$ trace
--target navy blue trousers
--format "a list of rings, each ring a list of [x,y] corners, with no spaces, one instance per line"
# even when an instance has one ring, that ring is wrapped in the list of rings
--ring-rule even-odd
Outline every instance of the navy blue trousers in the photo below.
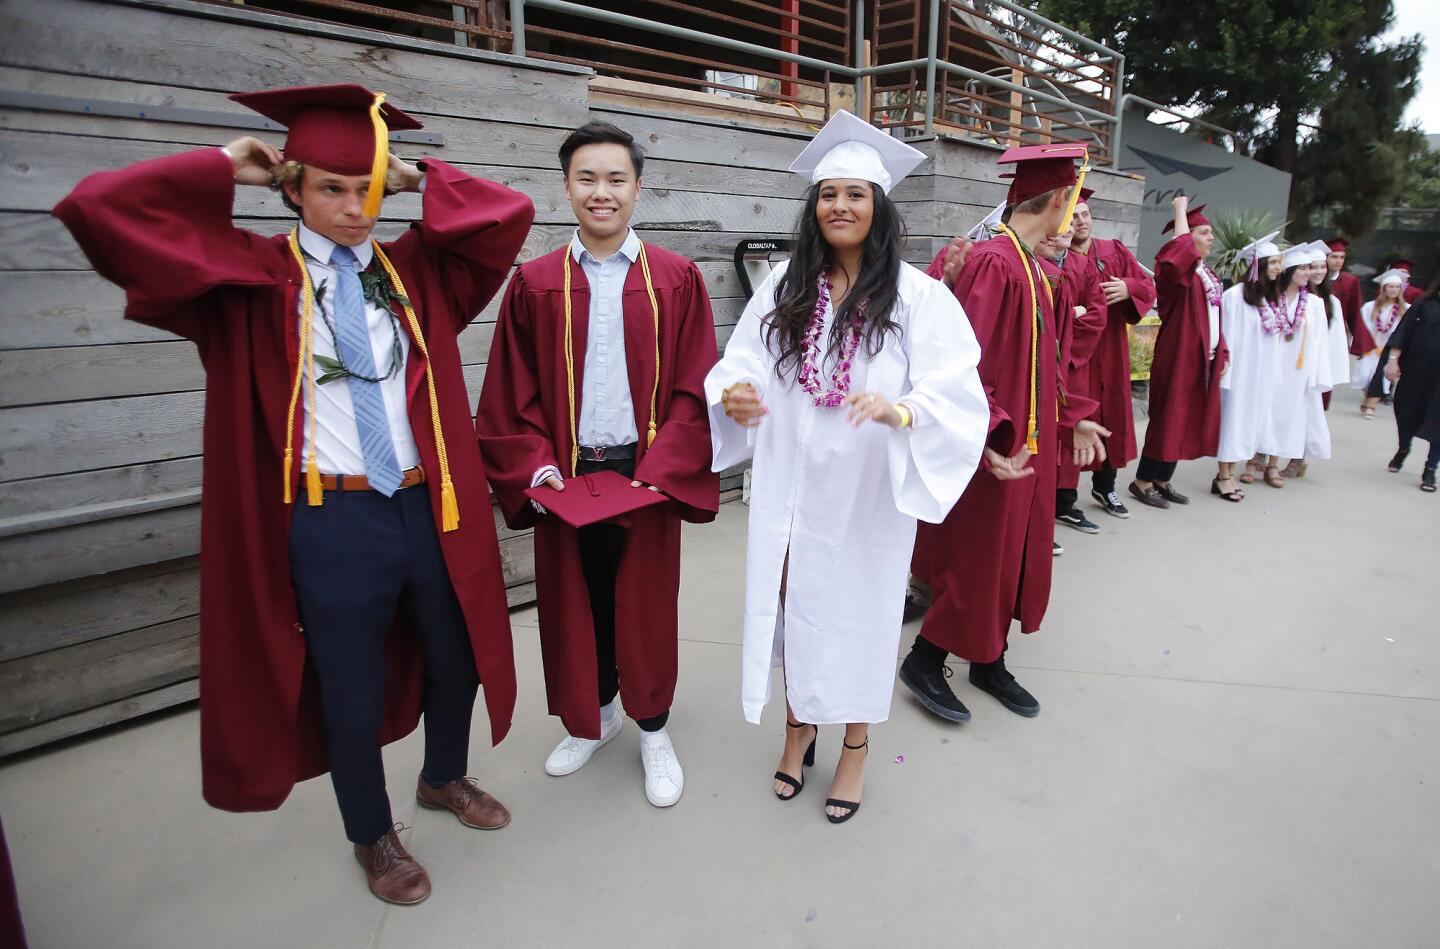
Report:
[[[368,846],[390,830],[392,823],[379,740],[383,720],[387,666],[384,641],[401,610],[420,642],[424,656],[423,712],[426,743],[422,778],[435,788],[465,775],[472,712],[479,682],[464,616],[448,575],[426,488],[419,486],[399,490],[389,499],[375,491],[326,491],[323,506],[310,507],[301,499],[294,509],[290,539],[292,575],[311,666],[319,682],[328,766],[348,839]]]

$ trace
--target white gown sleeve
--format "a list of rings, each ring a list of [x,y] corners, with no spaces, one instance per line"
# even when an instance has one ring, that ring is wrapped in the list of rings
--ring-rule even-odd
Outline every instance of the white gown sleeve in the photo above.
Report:
[[[888,444],[888,462],[895,504],[901,513],[933,524],[942,522],[970,482],[982,455],[989,427],[988,402],[977,371],[981,351],[965,312],[951,291],[938,281],[917,272],[910,283],[915,289],[906,329],[901,340],[908,362],[908,389],[900,399],[916,411],[918,423],[914,428],[892,430]]]
[[[742,383],[749,383],[755,388],[763,402],[768,383],[775,378],[773,361],[764,343],[762,319],[773,310],[776,284],[784,269],[784,264],[775,267],[750,298],[720,360],[708,373],[705,382],[712,441],[712,472],[723,472],[751,458],[754,450],[756,429],[740,425],[724,413],[723,393],[726,388]]]
[[[1338,299],[1332,297],[1331,304],[1334,318],[1330,321],[1327,342],[1327,353],[1331,388],[1339,386],[1348,381],[1350,376],[1350,366],[1349,345],[1342,308]]]
[[[1240,284],[1228,289],[1221,296],[1221,332],[1230,348],[1230,359],[1232,370],[1235,360],[1236,343],[1240,342],[1238,329],[1237,316],[1245,306]],[[1229,390],[1238,373],[1228,370],[1220,376],[1220,389]]]

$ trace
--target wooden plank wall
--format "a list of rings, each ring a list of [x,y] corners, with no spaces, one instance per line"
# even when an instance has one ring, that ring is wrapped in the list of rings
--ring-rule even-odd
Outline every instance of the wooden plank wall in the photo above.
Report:
[[[9,106],[0,108],[0,372],[0,748],[0,756],[194,698],[198,659],[198,522],[203,374],[191,344],[121,319],[122,294],[95,274],[49,209],[85,174],[188,148],[222,144],[243,132],[223,126]],[[538,211],[522,261],[567,242],[574,222],[560,189],[556,149],[566,130],[598,116],[634,133],[649,155],[636,226],[642,236],[697,260],[713,297],[717,337],[722,346],[745,304],[730,262],[738,239],[787,235],[799,211],[805,183],[785,170],[808,136],[591,104],[587,97],[587,71],[185,0],[0,0],[0,91],[247,115],[225,96],[236,90],[354,80],[380,90],[445,138],[441,148],[399,143],[395,151],[410,160],[429,154],[526,192]],[[923,265],[954,231],[965,229],[1003,195],[991,152],[958,142],[934,141],[922,146],[936,159],[895,192],[914,237],[906,257]],[[1123,176],[1100,176],[1101,236],[1137,237],[1140,185]],[[294,218],[272,193],[247,187],[237,194],[236,223],[269,234],[289,228]],[[531,538],[499,527],[512,605],[534,598]],[[478,395],[496,317],[493,303],[461,338],[471,396]],[[392,236],[420,212],[418,195],[388,200],[379,237]]]

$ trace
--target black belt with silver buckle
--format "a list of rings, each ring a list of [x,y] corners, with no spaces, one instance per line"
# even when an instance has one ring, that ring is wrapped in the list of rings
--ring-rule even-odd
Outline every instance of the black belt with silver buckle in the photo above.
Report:
[[[628,445],[595,447],[579,446],[579,460],[590,462],[600,462],[608,460],[630,460],[636,457],[636,444],[632,443]]]

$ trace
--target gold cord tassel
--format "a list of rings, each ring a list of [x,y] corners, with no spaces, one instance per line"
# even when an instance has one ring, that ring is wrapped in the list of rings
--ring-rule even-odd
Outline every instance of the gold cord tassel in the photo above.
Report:
[[[388,130],[381,113],[381,107],[387,97],[384,93],[376,93],[369,111],[375,137],[375,148],[370,175],[370,182],[362,210],[364,216],[375,217],[379,215],[389,163]]]
[[[307,501],[310,506],[323,506],[323,490],[319,471],[313,460],[306,468],[306,479]]]
[[[303,380],[307,383],[307,421],[311,436],[311,448],[305,470],[307,502],[311,507],[323,505],[323,492],[320,482],[314,447],[315,411],[316,398],[313,353],[313,314],[314,300],[313,287],[298,241],[298,229],[291,229],[288,244],[301,276],[302,291],[301,316],[296,368],[287,412],[283,472],[283,498],[287,505],[293,503],[294,497],[292,488],[294,425]]]
[[[643,242],[640,247],[639,257],[647,293],[652,310],[655,344],[655,373],[650,404],[650,412],[646,446],[650,448],[657,436],[658,393],[661,375],[660,331],[660,313]]]

